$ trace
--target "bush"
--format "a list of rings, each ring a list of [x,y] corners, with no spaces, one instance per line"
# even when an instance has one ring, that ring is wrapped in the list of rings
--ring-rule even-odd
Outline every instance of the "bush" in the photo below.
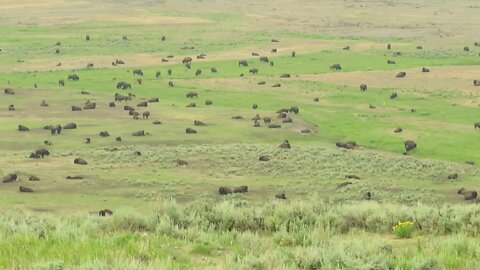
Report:
[[[399,221],[394,227],[393,225],[393,231],[395,235],[399,238],[411,238],[413,233],[414,225],[414,223],[407,221],[403,222]]]

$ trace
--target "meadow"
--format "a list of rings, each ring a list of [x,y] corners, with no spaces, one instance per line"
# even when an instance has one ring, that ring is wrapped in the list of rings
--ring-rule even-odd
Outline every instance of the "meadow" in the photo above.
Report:
[[[475,46],[478,23],[473,19],[478,9],[473,1],[342,1],[290,1],[243,3],[232,1],[102,1],[62,1],[58,0],[8,1],[0,3],[0,157],[0,177],[15,173],[18,177],[14,183],[0,183],[0,268],[9,269],[476,269],[480,267],[479,225],[477,200],[468,201],[456,192],[461,188],[477,191],[480,159],[478,133],[473,124],[479,122],[480,88],[472,83],[480,78],[480,46]],[[400,221],[414,222],[413,238],[399,239],[391,230]],[[219,196],[219,186],[233,187],[247,185],[248,193]],[[43,126],[76,123],[78,128],[53,135]],[[149,119],[132,119],[123,106],[132,106],[139,112],[150,111]],[[276,111],[298,106],[299,114],[287,113],[293,122],[284,124]],[[257,128],[251,119],[257,115],[270,118],[281,128],[269,128],[262,120]],[[29,158],[31,152],[46,147],[51,155],[37,159]],[[133,99],[110,105],[116,93],[125,95],[136,94]],[[94,110],[72,111],[72,105],[83,107],[87,100],[97,103]],[[359,146],[353,149],[338,148],[336,142],[355,141]],[[415,141],[418,147],[404,156],[406,139]],[[112,209],[113,216],[98,217],[98,210]],[[132,89],[116,89],[119,81],[131,83]],[[159,98],[159,102],[148,102],[148,108],[136,105],[152,98]],[[292,149],[280,149],[278,145],[288,139]],[[271,64],[262,62],[252,52],[268,57]],[[89,165],[75,165],[75,158],[84,158]],[[191,69],[181,62],[186,57],[192,57]],[[18,192],[21,185],[33,189],[33,193]],[[16,91],[14,95],[2,94],[7,87]],[[17,131],[20,124],[31,129],[27,132]],[[287,200],[277,200],[275,195],[285,193]],[[195,128],[196,134],[186,134],[185,128]],[[99,137],[100,131],[109,131],[110,137]],[[332,64],[341,64],[342,70],[330,69]],[[408,73],[404,79],[395,77],[401,71]],[[83,176],[82,180],[69,180],[67,176]],[[131,136],[142,129],[147,136]],[[143,76],[133,75],[135,69],[142,69]],[[78,81],[67,80],[73,74],[80,76]],[[126,62],[122,65],[111,65],[117,59]],[[360,91],[360,84],[368,84],[367,91]],[[185,97],[194,90],[199,97]],[[246,60],[249,66],[239,66],[240,60]],[[259,161],[260,156],[268,156],[270,161]],[[33,174],[41,181],[28,181]],[[194,126],[195,119],[207,125]],[[360,179],[347,179],[346,175],[355,175]],[[371,200],[365,201],[365,193],[371,194]],[[39,106],[44,99],[50,106]],[[456,173],[458,180],[447,177]],[[178,159],[188,162],[179,166]]]

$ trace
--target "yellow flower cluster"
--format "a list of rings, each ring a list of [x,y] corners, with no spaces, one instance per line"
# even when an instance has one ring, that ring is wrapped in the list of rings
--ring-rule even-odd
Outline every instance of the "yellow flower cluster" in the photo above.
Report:
[[[413,224],[415,223],[407,221],[403,222],[399,221],[392,229],[393,229],[393,233],[399,238],[411,238],[413,231],[414,227]]]
[[[400,221],[394,226],[393,227],[394,232],[397,228],[400,228],[406,226],[413,226],[414,223],[412,222],[407,221],[403,222]]]

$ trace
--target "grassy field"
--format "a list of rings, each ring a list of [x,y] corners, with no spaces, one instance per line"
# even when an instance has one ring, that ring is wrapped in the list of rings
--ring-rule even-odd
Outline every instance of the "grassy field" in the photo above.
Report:
[[[0,177],[13,173],[19,177],[14,183],[0,183],[1,230],[0,268],[17,269],[479,269],[478,208],[456,193],[459,188],[478,190],[480,132],[473,127],[479,121],[480,89],[472,83],[480,78],[480,47],[474,45],[480,24],[474,19],[479,7],[474,1],[337,1],[257,1],[251,4],[232,1],[104,1],[8,0],[0,2],[0,135]],[[391,229],[398,221],[415,222],[413,239],[396,239]],[[249,193],[218,196],[219,186],[234,187],[248,185]],[[53,136],[43,126],[72,123],[78,127]],[[253,127],[255,115],[270,118],[282,128]],[[293,123],[282,123],[276,111],[297,106],[301,112],[288,114]],[[152,115],[147,119],[133,119],[124,108],[125,104]],[[126,95],[134,92],[135,98],[109,107],[116,93]],[[29,159],[31,152],[46,147],[51,154],[43,159]],[[338,141],[356,141],[359,146],[351,151],[336,147]],[[94,110],[71,111],[72,105],[83,107],[87,100],[97,103]],[[415,140],[418,148],[403,156],[405,140]],[[114,212],[113,217],[98,217],[98,211],[107,208]],[[129,90],[115,88],[121,80],[132,84]],[[136,105],[156,96],[160,102],[149,102],[147,108]],[[293,147],[287,151],[278,147],[286,139]],[[185,56],[193,58],[190,70],[182,62]],[[31,187],[34,193],[19,193],[19,186]],[[262,62],[252,52],[268,57],[272,64]],[[88,165],[75,165],[75,158],[87,159]],[[278,193],[286,193],[287,201],[274,200]],[[372,202],[362,200],[366,191],[372,194]],[[199,94],[195,99],[185,97],[191,90]],[[136,137],[131,134],[144,129],[146,136]],[[2,94],[5,88],[14,89],[15,95]],[[197,134],[186,134],[185,128],[196,128]],[[83,180],[67,180],[67,176],[84,176]],[[68,81],[71,74],[79,75],[80,81]],[[18,125],[25,125],[30,131],[18,132]],[[133,69],[142,69],[143,76],[133,75]],[[332,64],[341,64],[342,70],[331,70]],[[100,131],[109,131],[110,137],[99,137]],[[359,84],[368,84],[368,91],[360,91]],[[188,165],[178,166],[177,159],[186,160]],[[408,73],[405,78],[395,78],[401,71]],[[258,161],[264,155],[271,157],[269,162]],[[242,59],[248,61],[248,68],[238,64]],[[195,119],[207,125],[194,127]],[[118,58],[126,64],[112,66]],[[346,179],[346,175],[357,175],[360,179]],[[33,174],[41,181],[28,181]],[[456,172],[459,179],[447,179]],[[50,106],[39,106],[44,99]],[[257,75],[248,71],[258,68]]]

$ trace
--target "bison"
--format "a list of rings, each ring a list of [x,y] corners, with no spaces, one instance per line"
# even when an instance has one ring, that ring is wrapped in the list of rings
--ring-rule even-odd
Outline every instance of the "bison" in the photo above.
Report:
[[[402,78],[406,77],[407,73],[406,75],[406,72],[400,72],[398,73],[397,73],[396,77],[398,78]]]
[[[183,64],[187,64],[188,63],[189,64],[194,60],[190,57],[185,57],[182,61]]]
[[[236,187],[233,189],[233,193],[247,193],[248,191],[248,186],[238,186],[240,187]]]
[[[473,83],[474,86],[480,86],[480,80],[474,80]]]
[[[68,76],[68,80],[73,81],[78,81],[80,79],[78,75],[72,74]]]
[[[245,60],[240,60],[238,63],[239,66],[243,66],[247,67],[248,66],[248,62]]]
[[[187,134],[194,134],[198,132],[194,129],[192,128],[191,128],[186,128],[186,130],[185,130]]]
[[[398,97],[398,94],[395,92],[394,92],[390,95],[390,99],[394,99]]]
[[[195,73],[195,76],[197,76],[201,75],[202,72],[201,69],[197,69]]]
[[[232,190],[230,188],[226,187],[220,187],[218,190],[219,194],[221,195],[225,195],[232,194]]]
[[[83,109],[87,110],[88,109],[95,109],[96,107],[96,103],[94,102],[88,102],[84,105]]]
[[[104,216],[109,216],[113,215],[113,211],[112,211],[109,209],[104,209],[99,211],[99,216],[106,217]]]
[[[65,81],[62,79],[58,81],[59,86],[65,86]]]
[[[144,75],[142,70],[140,69],[134,69],[133,71],[133,75],[143,76]]]
[[[10,88],[6,88],[5,90],[4,88],[4,94],[9,95],[15,95],[15,91],[14,90]]]
[[[18,125],[18,131],[24,132],[29,131],[31,130],[27,127],[23,125]]]
[[[264,62],[268,63],[269,62],[269,58],[265,56],[263,56],[259,58],[261,62]]]
[[[49,107],[49,104],[44,100],[43,100],[40,105],[42,107]]]
[[[142,113],[142,118],[147,119],[149,118],[150,114],[150,112],[146,111]]]
[[[7,174],[9,175],[5,175],[2,179],[2,182],[5,183],[15,182],[17,179],[17,175],[15,174]]]
[[[191,98],[198,97],[198,93],[191,91],[192,92],[188,92],[186,95],[187,98]]]
[[[211,105],[214,103],[210,100],[206,100],[205,103],[205,105]]]
[[[106,137],[110,136],[108,132],[109,131],[102,131],[98,134],[102,137]]]
[[[148,106],[148,102],[147,101],[143,101],[139,103],[138,102],[137,107],[147,107]]]
[[[342,68],[340,64],[334,64],[330,66],[330,69],[335,70],[341,70]]]
[[[280,194],[276,194],[275,197],[277,199],[286,200],[287,198],[285,194],[286,193],[278,193]]]
[[[367,86],[366,84],[361,84],[360,87],[361,92],[362,91],[366,91],[368,87]]]
[[[88,163],[85,159],[81,158],[78,158],[74,159],[74,164],[79,165],[88,165]]]
[[[50,153],[47,149],[41,148],[42,149],[37,149],[35,152],[35,154],[42,158],[46,157],[44,156],[49,156],[50,154]]]
[[[28,187],[22,186],[20,186],[19,189],[20,192],[24,193],[24,192],[28,193],[32,193],[33,191],[34,190]]]
[[[256,74],[258,73],[258,69],[257,68],[253,68],[249,70],[250,73],[255,75]]]
[[[278,146],[279,148],[284,149],[291,149],[291,146],[288,140],[284,140],[284,142]]]
[[[133,136],[145,136],[145,134],[144,130],[140,130],[142,131],[138,131],[131,134]]]
[[[430,69],[423,67],[422,68],[421,72],[426,73],[430,72]]]
[[[448,181],[449,180],[454,180],[458,179],[459,175],[458,173],[454,173],[447,176]]]
[[[71,107],[72,111],[81,111],[82,109],[83,108],[74,105],[72,106]]]
[[[406,140],[408,141],[404,141],[405,150],[408,152],[408,151],[412,151],[412,150],[416,149],[417,145],[413,140]]]
[[[203,122],[198,120],[194,120],[194,125],[197,126],[205,126],[207,125]]]

